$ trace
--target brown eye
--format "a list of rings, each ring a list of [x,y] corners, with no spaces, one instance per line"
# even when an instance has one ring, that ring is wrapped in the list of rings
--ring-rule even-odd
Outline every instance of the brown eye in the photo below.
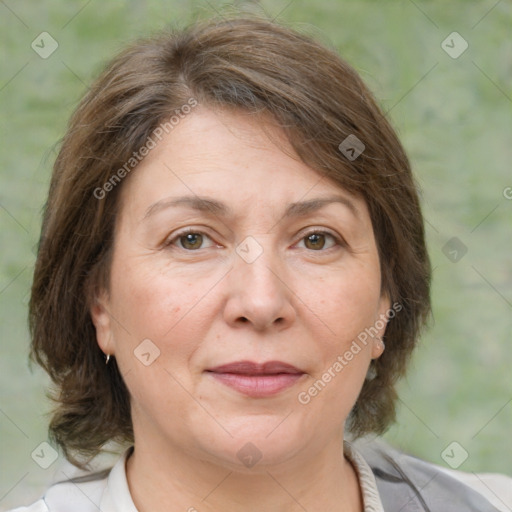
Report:
[[[203,235],[199,233],[188,233],[183,235],[178,238],[182,247],[189,250],[195,250],[200,249],[203,242]]]
[[[312,233],[304,237],[305,245],[308,249],[318,250],[324,248],[325,244],[325,234],[319,233]]]
[[[300,241],[300,244],[304,244],[303,247],[310,250],[317,251],[321,251],[330,249],[334,247],[343,245],[338,238],[328,232],[320,231],[312,231],[304,236]]]

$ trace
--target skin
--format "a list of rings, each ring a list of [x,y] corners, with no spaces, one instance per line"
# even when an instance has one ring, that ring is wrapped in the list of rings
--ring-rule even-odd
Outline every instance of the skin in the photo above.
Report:
[[[372,358],[380,357],[383,347],[373,339],[307,404],[299,403],[298,394],[306,390],[348,349],[355,337],[388,310],[391,302],[380,290],[381,277],[377,248],[367,206],[361,198],[354,197],[298,160],[282,133],[268,118],[199,107],[164,137],[123,184],[121,208],[117,220],[109,290],[99,295],[91,310],[100,348],[115,357],[130,392],[136,451],[127,461],[127,477],[134,503],[141,512],[197,510],[202,511],[362,511],[362,500],[354,468],[343,456],[344,423],[359,394]],[[279,359],[305,372],[294,385],[270,397],[248,397],[214,379],[205,369],[239,360],[262,362]],[[164,206],[170,197],[205,196],[228,205],[233,215],[224,216],[183,206]],[[288,204],[335,195],[351,202],[353,209],[337,201],[300,217],[283,217]],[[136,356],[138,346],[147,338],[161,352],[146,366]],[[252,467],[246,466],[237,454],[248,442],[259,461]],[[250,262],[237,253],[237,246],[250,235],[249,254],[259,256]],[[182,236],[184,227],[204,236]]]

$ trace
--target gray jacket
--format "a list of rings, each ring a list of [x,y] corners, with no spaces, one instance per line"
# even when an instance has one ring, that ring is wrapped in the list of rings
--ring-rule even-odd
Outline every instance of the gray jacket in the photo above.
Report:
[[[434,465],[409,455],[404,454],[382,443],[361,443],[355,442],[354,445],[370,466],[375,476],[381,500],[386,512],[497,512],[496,508],[477,492],[440,470]]]

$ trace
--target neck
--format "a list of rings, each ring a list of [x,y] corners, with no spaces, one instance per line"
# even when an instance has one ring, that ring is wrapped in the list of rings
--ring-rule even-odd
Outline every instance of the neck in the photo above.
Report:
[[[242,509],[246,512],[259,512],[263,510],[275,512],[314,512],[318,511],[347,512],[363,512],[361,493],[356,473],[350,462],[343,455],[342,441],[326,446],[314,457],[297,456],[279,465],[255,467],[248,471],[238,471],[200,459],[176,446],[156,447],[152,441],[150,446],[136,440],[136,449],[127,462],[127,478],[133,500],[139,512],[219,512],[234,512]]]

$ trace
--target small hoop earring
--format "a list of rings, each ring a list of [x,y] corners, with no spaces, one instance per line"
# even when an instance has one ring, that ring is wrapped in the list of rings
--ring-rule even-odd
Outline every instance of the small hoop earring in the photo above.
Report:
[[[106,357],[105,364],[108,365],[110,360],[110,356],[111,358],[110,354],[107,354]]]

